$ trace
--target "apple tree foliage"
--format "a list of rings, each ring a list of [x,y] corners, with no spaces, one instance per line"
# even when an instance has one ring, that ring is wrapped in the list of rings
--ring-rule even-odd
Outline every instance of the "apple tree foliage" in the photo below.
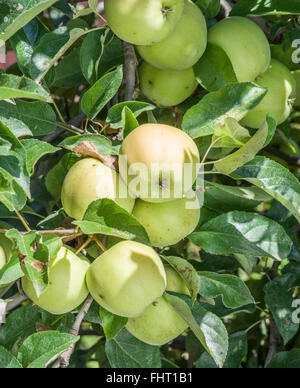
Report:
[[[272,117],[268,117],[266,125],[258,131],[252,131],[241,141],[244,129],[236,124],[263,99],[266,90],[253,83],[237,83],[230,61],[223,51],[208,49],[194,69],[199,86],[195,94],[179,106],[171,108],[158,108],[141,96],[125,102],[126,73],[123,43],[100,20],[101,9],[94,0],[80,8],[77,1],[54,0],[14,1],[0,0],[0,37],[8,50],[16,54],[16,62],[0,72],[0,229],[17,247],[10,260],[0,271],[0,368],[50,368],[59,356],[71,347],[75,347],[69,366],[75,368],[89,367],[138,368],[242,368],[300,368],[300,252],[299,248],[300,198],[300,111],[295,108],[287,121],[277,127]],[[62,207],[60,197],[63,180],[71,166],[79,159],[77,146],[83,142],[90,145],[95,155],[118,157],[122,139],[140,124],[147,122],[176,125],[197,141],[201,155],[205,154],[215,136],[224,136],[222,146],[213,149],[204,176],[204,199],[199,225],[187,239],[163,252],[163,260],[177,270],[190,268],[184,279],[192,297],[170,293],[169,301],[191,328],[170,344],[159,347],[150,346],[133,337],[125,328],[127,320],[109,313],[93,302],[76,334],[72,330],[78,312],[55,316],[34,305],[22,296],[21,277],[29,277],[38,293],[43,293],[48,283],[47,263],[65,243],[76,249],[91,235],[109,236],[149,244],[147,233],[137,220],[110,200],[99,200],[90,206],[83,220],[73,220],[67,217]],[[300,5],[298,0],[241,0],[229,2],[231,15],[253,17],[264,30],[272,46],[272,55],[293,70],[300,69],[300,52],[297,59],[295,40],[300,39]],[[219,0],[194,0],[204,13],[209,27],[225,17]],[[92,242],[84,252],[91,261],[97,253],[98,247]],[[221,134],[216,132],[222,122],[226,123]]]

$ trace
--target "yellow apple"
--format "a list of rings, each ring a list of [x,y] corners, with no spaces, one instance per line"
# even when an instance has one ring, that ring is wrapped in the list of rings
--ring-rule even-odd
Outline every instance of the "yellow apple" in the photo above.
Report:
[[[133,214],[144,227],[147,232],[152,245],[160,248],[173,245],[179,242],[193,232],[198,224],[200,217],[200,208],[198,200],[192,209],[188,208],[189,204],[191,204],[191,199],[183,198],[167,202],[159,203],[152,203],[140,200],[137,200],[133,212]]]
[[[166,276],[164,268],[160,258],[156,252],[150,247],[133,241],[122,241],[111,248],[104,253],[91,264],[87,274],[87,282],[89,290],[94,299],[103,307],[107,310],[117,315],[127,317],[135,317],[139,315],[154,301],[164,293],[166,286]]]
[[[158,68],[168,70],[183,70],[191,68],[198,61],[205,51],[207,43],[207,30],[206,21],[199,7],[189,0],[184,0],[184,9],[182,17],[172,34],[162,41],[148,46],[138,46],[138,51],[145,61]]]
[[[104,198],[108,198],[113,200],[121,207],[130,213],[132,212],[135,200],[129,195],[126,187],[116,171],[106,166],[98,160],[91,158],[85,158],[76,163],[69,171],[65,179],[63,184],[61,197],[63,206],[66,212],[69,216],[78,220],[82,219],[89,205],[94,201]]]
[[[291,100],[290,100],[294,87],[294,82],[295,82],[291,73],[287,67],[276,60],[272,59],[269,69],[261,76],[257,79],[256,83],[260,86],[268,89],[268,92],[260,104],[248,113],[246,117],[242,120],[242,124],[254,128],[260,128],[265,122],[267,114],[271,116],[276,120],[278,125],[284,122],[289,116],[292,109]]]
[[[154,67],[146,62],[144,62],[139,69],[140,88],[143,95],[160,107],[166,107],[178,105],[184,101],[194,93],[198,85],[192,68],[184,70],[164,70]]]
[[[37,305],[50,313],[58,315],[70,312],[77,308],[88,297],[88,290],[86,284],[86,274],[90,264],[85,260],[83,260],[76,255],[70,250],[62,246],[56,257],[50,260],[48,269],[49,283],[45,291],[39,296],[37,294],[30,279],[25,276],[22,280],[23,288],[27,296]]]
[[[190,292],[187,287],[185,282],[178,272],[174,269],[173,269],[171,265],[165,265],[165,270],[167,278],[167,284],[166,291],[168,291],[186,295],[190,296]]]
[[[269,66],[271,58],[271,52],[269,43],[263,31],[252,21],[246,18],[237,16],[224,19],[209,29],[208,38],[208,42],[219,47],[225,51],[231,62],[236,75],[239,82],[251,82],[255,80],[257,76],[265,72]]]
[[[182,16],[184,5],[184,0],[105,0],[105,11],[109,26],[119,38],[130,43],[140,45],[148,45],[165,39],[174,29]]]
[[[194,141],[184,132],[177,128],[160,124],[146,124],[137,128],[126,137],[122,145],[120,152],[119,167],[121,176],[129,185],[129,190],[137,197],[150,202],[162,202],[169,201],[177,197],[179,198],[191,188],[197,176],[200,159],[198,149]],[[138,177],[139,185],[134,185]]]
[[[161,346],[171,341],[180,335],[188,328],[187,324],[175,310],[171,304],[164,297],[160,297],[148,307],[144,313],[137,318],[129,319],[126,328],[133,336],[146,343],[156,346]]]
[[[295,81],[295,88],[293,97],[295,97],[295,107],[300,107],[300,70],[297,70],[291,73],[293,74]]]

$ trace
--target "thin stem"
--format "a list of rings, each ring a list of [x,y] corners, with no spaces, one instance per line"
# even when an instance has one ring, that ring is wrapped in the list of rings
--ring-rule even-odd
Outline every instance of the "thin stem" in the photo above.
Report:
[[[218,138],[212,142],[211,143],[206,152],[202,160],[201,166],[202,164],[203,166],[211,150],[214,146],[216,144],[222,139],[226,136],[223,136]]]
[[[78,254],[88,246],[93,239],[93,237],[89,237],[76,252],[76,254]]]
[[[104,253],[107,249],[104,245],[97,237],[98,236],[93,236],[93,239],[97,244]]]
[[[31,230],[27,223],[27,222],[23,217],[19,211],[15,209],[15,212],[20,220],[27,231],[27,232],[31,232]]]
[[[82,129],[78,128],[75,127],[75,126],[65,123],[58,122],[56,123],[57,127],[62,128],[68,131],[77,135],[79,134],[83,134],[85,132]]]
[[[71,330],[70,329],[70,334],[74,336],[78,336],[80,329],[82,323],[91,306],[93,302],[93,300],[92,296],[89,296],[86,300],[82,308],[78,314],[74,324]],[[75,344],[74,344],[70,346],[70,348],[65,352],[64,352],[53,366],[52,368],[55,369],[63,368],[64,369],[68,368],[72,354],[75,348]]]
[[[81,233],[76,233],[75,229],[57,229],[55,230],[49,230],[35,231],[38,235],[57,234],[55,235],[63,236],[67,236],[74,235],[74,237],[79,237],[83,234]],[[10,229],[0,229],[0,234],[6,234],[9,230]],[[32,230],[30,230],[26,232],[20,232],[20,234],[24,235],[30,231]]]
[[[265,320],[263,319],[260,320],[252,325],[246,330],[245,331],[246,335],[248,333],[257,326]]]
[[[61,122],[65,123],[65,121],[57,105],[54,100],[53,98],[53,104],[56,111],[59,117]]]

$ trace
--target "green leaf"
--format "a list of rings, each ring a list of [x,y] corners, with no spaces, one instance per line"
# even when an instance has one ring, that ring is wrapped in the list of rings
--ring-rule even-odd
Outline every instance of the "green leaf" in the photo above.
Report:
[[[211,356],[219,367],[223,367],[228,351],[228,336],[226,328],[220,318],[210,312],[206,311],[197,301],[192,306],[192,304],[188,297],[183,296],[179,297],[171,295],[167,295],[167,299],[172,305],[177,312],[189,325],[191,329],[206,350]]]
[[[258,2],[257,0],[239,0],[239,2],[234,6],[230,16],[241,16],[254,15],[261,16],[261,15],[300,14],[300,6],[298,2],[294,0],[284,0],[286,1],[278,0],[262,0]]]
[[[123,78],[123,71],[121,66],[116,70],[107,74],[94,84],[83,96],[81,102],[81,107],[83,111],[88,117],[90,119],[94,119],[101,111],[105,106],[115,95],[118,91],[121,85]]]
[[[128,321],[128,318],[118,316],[114,314],[113,314],[102,307],[100,309],[100,316],[102,325],[107,342],[108,341],[116,337],[120,331],[124,328]]]
[[[220,0],[197,0],[196,3],[200,8],[204,14],[207,18],[214,18],[219,14],[220,10]]]
[[[238,179],[243,179],[259,187],[278,201],[290,211],[300,223],[300,184],[297,178],[288,170],[278,163],[265,157],[257,156],[250,162],[236,170],[232,175],[233,178]]]
[[[225,124],[222,126],[216,127],[215,132],[212,138],[212,142],[214,143],[214,148],[239,148],[245,145],[251,138],[249,131],[243,127],[234,119],[229,117],[225,119]]]
[[[88,134],[86,135],[82,135],[67,137],[64,141],[60,143],[60,147],[64,148],[75,153],[74,148],[77,146],[82,142],[89,142],[93,144],[101,155],[111,155],[114,153],[112,149],[112,144],[110,140],[106,137],[101,135],[92,134]]]
[[[276,278],[272,281],[267,284],[264,289],[265,295],[265,301],[271,311],[281,335],[284,341],[285,345],[296,335],[299,329],[299,323],[293,322],[293,314],[295,310],[293,307],[293,290],[292,290],[294,279],[292,275],[288,274]]]
[[[226,53],[219,47],[208,43],[206,51],[194,67],[195,76],[200,85],[205,89],[209,91],[216,91],[223,87],[227,84],[237,82],[237,79],[232,65]]]
[[[70,169],[79,159],[74,153],[69,153],[64,155],[60,161],[49,171],[46,177],[46,187],[48,191],[52,196],[56,202],[60,201],[61,197],[61,193],[62,187],[65,177]]]
[[[128,136],[130,132],[131,132],[139,126],[139,124],[132,111],[126,106],[123,111],[122,114],[122,120],[124,124],[123,129],[123,134],[122,132],[123,139],[127,136]]]
[[[229,175],[238,168],[242,166],[253,159],[257,154],[264,146],[269,132],[269,122],[272,123],[270,126],[274,123],[274,119],[269,118],[260,129],[250,139],[247,143],[238,150],[232,154],[228,156],[223,159],[221,159],[214,163],[215,168],[221,173]]]
[[[249,211],[253,211],[260,203],[265,202],[272,200],[272,197],[259,188],[257,187],[229,186],[211,182],[205,182],[205,187],[204,206],[208,208],[221,214],[221,213],[228,212],[234,210]]]
[[[0,368],[3,369],[21,369],[22,367],[22,366],[16,358],[7,350],[4,347],[0,346]]]
[[[48,154],[57,152],[60,149],[49,144],[36,139],[25,139],[27,140],[22,140],[21,142],[24,147],[26,152],[27,166],[27,171],[28,169],[30,175],[32,175],[34,171],[34,167],[38,160],[43,156]]]
[[[81,338],[67,334],[63,334],[56,331],[44,331],[46,332],[37,333],[32,335],[26,339],[20,348],[18,352],[18,360],[20,361],[24,368],[33,368],[37,369],[42,368],[46,368],[48,363],[56,356],[57,357],[65,351],[69,349],[69,347],[77,342]]]
[[[269,369],[299,369],[300,367],[300,349],[292,349],[291,351],[285,352],[281,352],[275,355],[272,360],[268,366]]]
[[[38,15],[44,10],[50,7],[59,0],[30,0],[32,1],[24,0],[10,0],[9,2],[6,0],[0,0],[0,35],[2,40],[5,41],[15,34],[15,33]]]
[[[52,102],[52,98],[48,92],[42,87],[34,81],[30,79],[25,77],[21,77],[14,75],[4,74],[0,74],[0,100],[18,98],[25,98],[29,99],[38,100],[51,103]]]
[[[159,347],[152,346],[144,343],[138,340],[125,330],[122,330],[116,337],[107,342],[106,341],[105,349],[111,368],[160,368],[161,364]]]
[[[224,369],[237,369],[241,368],[241,364],[243,360],[247,355],[248,350],[247,337],[246,332],[239,332],[232,334],[229,338],[229,346],[228,355],[226,360],[224,364]],[[215,368],[216,370],[217,366],[213,360],[209,355],[209,354],[205,352],[201,355],[200,359],[196,362],[196,368],[206,369],[207,368]]]
[[[219,274],[211,272],[198,272],[200,284],[199,294],[206,298],[210,298],[214,299],[221,295],[225,307],[232,309],[251,304],[255,304],[255,301],[252,296],[247,286],[241,279],[236,276]]]
[[[135,118],[138,118],[142,113],[154,110],[155,106],[148,103],[137,101],[131,101],[127,102],[123,102],[116,105],[111,108],[108,112],[107,120],[106,120],[110,125],[113,128],[123,128],[124,126],[124,121],[123,112],[125,107],[129,108],[130,110],[133,114]]]
[[[80,62],[82,71],[87,81],[92,85],[108,71],[109,71],[116,66],[123,64],[124,58],[124,51],[120,40],[108,29],[103,28],[96,31],[90,32],[84,40],[80,50]]]
[[[56,116],[51,106],[42,102],[28,102],[20,100],[16,100],[14,103],[6,101],[0,101],[0,121],[7,125],[16,137],[27,136],[42,136],[54,132],[56,129]]]
[[[81,37],[88,32],[84,29],[80,28],[75,28],[70,30],[66,27],[59,27],[59,28],[44,35],[35,49],[32,58],[30,72],[32,78],[39,82],[44,78],[50,69],[65,52]]]
[[[94,201],[88,208],[85,214],[83,221],[74,221],[73,223],[79,226],[85,234],[95,234],[95,233],[118,237],[124,239],[135,239],[142,243],[149,243],[149,239],[145,230],[135,218],[125,210],[116,204],[113,200],[107,199],[99,199],[101,200]]]
[[[179,257],[171,256],[162,256],[164,260],[166,260],[177,273],[182,277],[186,284],[186,285],[190,292],[193,302],[196,300],[198,293],[200,285],[200,280],[196,270],[195,269],[188,261]]]
[[[237,84],[229,84],[225,86],[217,92],[212,92],[204,96],[200,102],[188,110],[184,116],[182,126],[183,130],[193,138],[215,134],[214,133],[216,126],[224,125],[226,117],[231,117],[239,121],[252,109],[258,105],[264,97],[268,90],[259,87],[252,83],[239,83]]]
[[[59,63],[55,68],[54,80],[51,84],[52,87],[69,88],[87,84],[84,77],[80,68],[80,55],[79,57],[80,49],[75,47],[70,54],[65,56]]]
[[[9,285],[10,284],[23,277],[25,275],[24,274],[21,268],[20,261],[18,256],[15,252],[9,261],[5,266],[1,268],[0,273],[0,287],[4,287]]]
[[[292,242],[281,225],[272,220],[257,214],[235,211],[217,217],[200,227],[200,229],[189,236],[190,240],[196,245],[202,247],[207,253],[218,255],[225,255],[238,254],[262,257],[266,256],[279,260],[287,258],[291,250]]]

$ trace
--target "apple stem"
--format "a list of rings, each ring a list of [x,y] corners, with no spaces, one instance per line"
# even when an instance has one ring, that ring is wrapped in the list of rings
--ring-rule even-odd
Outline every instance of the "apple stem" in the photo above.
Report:
[[[93,239],[103,252],[105,252],[107,249],[104,245],[98,238],[97,236],[94,236]]]
[[[18,210],[15,209],[15,212],[18,217],[27,231],[27,232],[31,232],[31,230],[27,223],[27,222]]]

